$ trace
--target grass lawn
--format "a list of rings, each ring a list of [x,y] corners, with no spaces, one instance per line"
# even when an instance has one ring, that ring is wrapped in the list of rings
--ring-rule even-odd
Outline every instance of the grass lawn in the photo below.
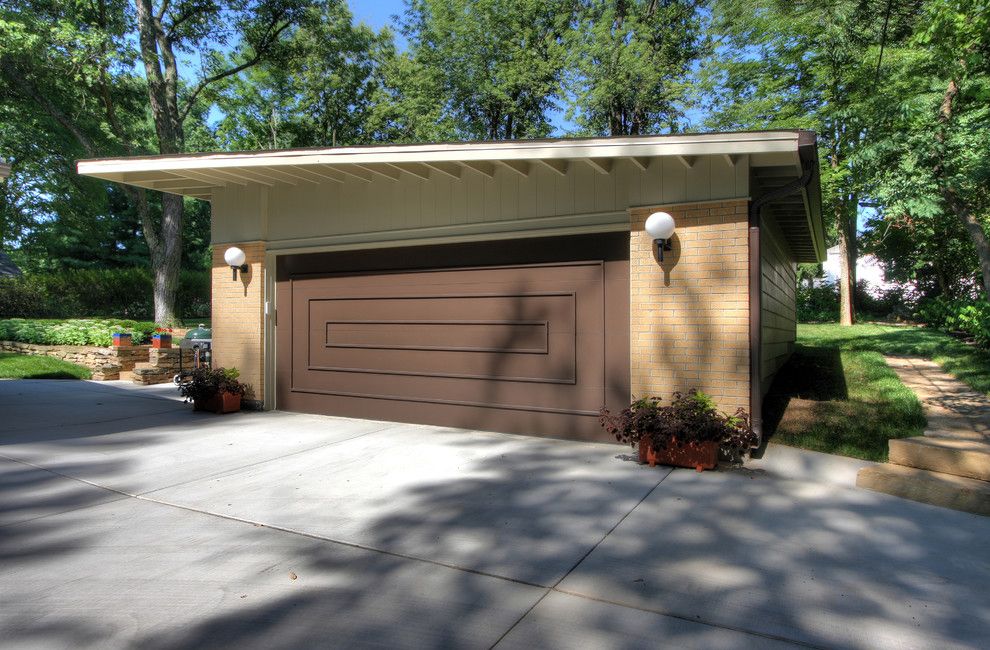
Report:
[[[932,360],[939,364],[944,370],[982,393],[990,394],[990,354],[939,331],[915,326],[898,326],[867,324],[844,327],[834,324],[809,324],[798,326],[798,344],[810,347],[837,347],[846,351],[872,351],[890,355],[917,356]]]
[[[181,319],[181,327],[190,329],[197,327],[201,324],[205,325],[206,328],[210,328],[213,320],[209,317],[200,317],[202,318]]]
[[[775,380],[764,406],[765,425],[770,441],[812,450],[881,462],[887,461],[887,439],[922,435],[925,420],[920,402],[885,363],[882,353],[919,354],[908,349],[913,335],[928,333],[914,328],[868,325],[843,328],[836,325],[799,325],[796,352]]]
[[[50,357],[0,352],[0,379],[87,379],[91,378],[91,372],[87,368]]]

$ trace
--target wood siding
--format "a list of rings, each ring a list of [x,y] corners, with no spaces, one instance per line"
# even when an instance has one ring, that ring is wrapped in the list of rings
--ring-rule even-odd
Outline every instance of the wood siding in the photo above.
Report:
[[[342,184],[328,180],[317,184],[300,180],[294,186],[280,185],[264,189],[231,185],[217,189],[213,201],[213,242],[218,243],[254,240],[268,240],[270,250],[323,245],[322,238],[370,233],[407,233],[409,240],[435,229],[445,235],[461,230],[474,233],[503,230],[513,221],[512,229],[521,231],[558,227],[556,218],[590,214],[589,222],[626,223],[628,207],[747,197],[749,168],[747,156],[730,161],[721,156],[701,156],[691,161],[691,168],[673,157],[653,159],[644,171],[630,160],[618,159],[607,175],[583,161],[571,161],[564,176],[536,162],[530,163],[527,177],[505,166],[496,165],[494,179],[473,170],[462,170],[459,180],[434,171],[427,180],[405,173],[395,180],[371,173],[369,182],[350,177]]]
[[[761,297],[761,384],[764,395],[768,391],[777,372],[793,352],[796,335],[796,265],[777,224],[770,218],[764,217],[761,222],[760,262],[762,278]]]

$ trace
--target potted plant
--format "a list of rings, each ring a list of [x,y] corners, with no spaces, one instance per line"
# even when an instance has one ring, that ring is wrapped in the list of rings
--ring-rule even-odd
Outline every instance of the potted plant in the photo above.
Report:
[[[113,344],[114,347],[128,347],[132,345],[132,334],[128,332],[115,332],[112,334]]]
[[[759,440],[750,425],[748,414],[741,408],[732,416],[719,411],[710,397],[696,388],[686,394],[674,393],[670,406],[662,406],[660,398],[650,397],[639,399],[616,415],[603,408],[600,420],[603,427],[619,441],[638,448],[640,461],[654,466],[658,464],[694,468],[699,471],[716,468],[720,451],[733,457],[741,455]]]
[[[242,398],[248,386],[238,381],[239,372],[236,368],[224,369],[197,368],[190,373],[189,380],[179,386],[180,393],[185,397],[187,402],[192,401],[194,405],[194,410],[221,413],[235,412],[240,410]]]
[[[167,349],[172,347],[173,330],[169,328],[156,327],[156,328],[152,337],[152,348]]]

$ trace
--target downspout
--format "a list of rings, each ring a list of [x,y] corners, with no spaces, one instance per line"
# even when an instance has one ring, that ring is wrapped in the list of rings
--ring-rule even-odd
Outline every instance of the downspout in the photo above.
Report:
[[[748,231],[749,257],[749,296],[750,382],[750,408],[751,424],[758,438],[756,446],[761,445],[763,436],[762,425],[762,284],[760,233],[760,216],[762,208],[770,203],[805,189],[811,181],[818,163],[814,134],[809,132],[811,138],[810,147],[806,145],[804,132],[799,142],[799,154],[802,165],[802,175],[797,179],[760,197],[750,203]]]

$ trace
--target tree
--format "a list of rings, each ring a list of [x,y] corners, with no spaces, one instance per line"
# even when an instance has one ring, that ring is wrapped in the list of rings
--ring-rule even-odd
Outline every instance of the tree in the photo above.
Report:
[[[381,69],[395,55],[392,35],[387,29],[377,33],[364,24],[354,25],[352,15],[345,4],[334,2],[321,7],[312,7],[308,18],[290,37],[285,46],[294,54],[290,59],[257,66],[226,81],[217,94],[217,106],[224,117],[217,126],[216,133],[224,149],[251,149],[364,144],[380,140],[386,137],[375,129],[371,114],[381,83]]]
[[[904,40],[917,16],[919,1],[893,2],[850,0],[822,0],[794,2],[779,0],[717,0],[713,7],[714,54],[704,67],[711,97],[718,108],[710,124],[718,128],[808,128],[818,132],[821,144],[823,199],[842,252],[840,284],[840,323],[850,325],[855,319],[854,293],[857,250],[857,219],[866,184],[863,168],[855,162],[864,143],[883,134],[873,134],[885,95],[879,82],[882,49],[889,43]]]
[[[4,7],[2,17],[3,40],[0,44],[0,72],[6,84],[70,134],[90,158],[123,152],[130,155],[153,150],[163,155],[184,152],[187,121],[202,108],[202,101],[216,83],[247,70],[262,61],[283,55],[284,35],[306,15],[307,0],[135,0],[133,8],[123,0],[19,0]],[[175,322],[175,296],[182,257],[184,202],[179,195],[162,194],[156,211],[144,190],[128,188],[124,190],[137,209],[154,271],[155,320],[164,323]],[[151,133],[142,130],[148,122],[132,117],[150,106]],[[194,53],[201,62],[197,70],[180,59]],[[143,77],[134,73],[135,63],[143,72]]]
[[[6,154],[14,158],[17,173],[4,187],[4,241],[17,243],[36,253],[21,260],[27,269],[68,265],[82,266],[106,261],[131,262],[143,252],[134,235],[135,207],[154,210],[142,192],[133,188],[110,188],[104,183],[78,177],[73,170],[75,158],[145,152],[143,145],[147,135],[139,80],[125,72],[132,61],[128,47],[117,37],[125,31],[125,2],[55,2],[43,1],[9,3],[0,10],[0,77],[5,91],[0,96],[0,141]]]
[[[886,137],[872,142],[863,155],[863,163],[871,168],[872,192],[883,207],[884,230],[912,233],[916,253],[908,257],[929,261],[937,272],[939,292],[949,296],[963,295],[971,284],[972,273],[958,265],[963,259],[979,272],[983,295],[990,301],[990,244],[985,230],[990,220],[990,197],[985,190],[990,180],[990,0],[961,0],[954,2],[926,2],[914,32],[900,51],[894,51],[887,84],[893,89],[891,107],[886,114]],[[957,228],[946,222],[946,215],[956,220]],[[959,250],[962,240],[969,245]]]
[[[465,139],[495,140],[547,136],[552,128],[547,115],[560,96],[566,53],[564,38],[573,21],[575,3],[570,0],[410,0],[400,29],[409,41],[409,54],[399,56],[386,70],[387,87],[382,96],[392,95],[393,102],[378,119],[402,140]]]
[[[576,121],[582,131],[597,135],[631,135],[678,131],[690,90],[689,71],[703,51],[699,2],[674,0],[583,0],[576,27],[571,33],[570,66],[573,71],[571,85],[575,99],[568,116]]]
[[[305,15],[306,0],[232,0],[225,2],[206,0],[159,1],[135,0],[140,62],[143,66],[149,104],[157,138],[157,148],[160,154],[181,153],[185,146],[185,122],[201,94],[213,84],[248,69],[262,61],[279,56],[284,34]],[[146,221],[144,230],[155,274],[154,293],[156,322],[170,323],[175,320],[174,306],[181,260],[184,202],[179,195],[163,194],[160,222]],[[178,54],[195,49],[204,63],[190,84],[183,84],[180,75]],[[222,48],[234,48],[233,55],[226,54]]]

